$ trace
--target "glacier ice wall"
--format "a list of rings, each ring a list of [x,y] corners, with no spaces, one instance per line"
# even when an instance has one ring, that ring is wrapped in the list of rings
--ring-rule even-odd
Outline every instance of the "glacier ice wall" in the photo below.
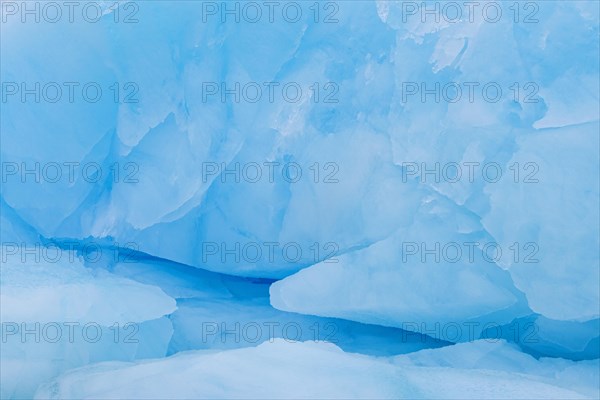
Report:
[[[2,398],[37,397],[174,396],[173,385],[182,388],[181,397],[230,397],[240,393],[282,397],[292,389],[299,395],[411,398],[446,396],[597,397],[597,361],[600,351],[600,283],[599,3],[594,1],[484,2],[473,11],[459,3],[461,18],[453,18],[447,2],[374,1],[300,2],[302,12],[294,23],[277,12],[256,22],[221,12],[226,3],[199,1],[132,1],[90,2],[101,10],[96,22],[80,18],[24,23],[20,2],[2,1],[0,76],[2,81],[0,230],[1,242]],[[35,341],[36,322],[46,328],[78,324],[73,334],[82,340]],[[267,391],[256,370],[285,381]],[[91,342],[83,325],[97,324],[104,340]],[[136,344],[109,339],[128,335],[125,325],[138,329]],[[247,370],[232,382],[229,371],[241,362]],[[147,383],[147,393],[128,383],[133,377]],[[224,363],[220,369],[197,367],[198,363]],[[258,326],[261,331],[249,338],[244,334]],[[233,1],[226,4],[243,9],[248,4]],[[81,381],[98,382],[97,387],[82,387]],[[202,376],[191,386],[178,384]],[[289,327],[299,330],[289,342]],[[370,375],[355,380],[366,367]],[[323,362],[313,369],[311,357]],[[514,392],[502,392],[510,381]],[[63,94],[54,102],[57,85]],[[252,97],[257,86],[263,96]]]

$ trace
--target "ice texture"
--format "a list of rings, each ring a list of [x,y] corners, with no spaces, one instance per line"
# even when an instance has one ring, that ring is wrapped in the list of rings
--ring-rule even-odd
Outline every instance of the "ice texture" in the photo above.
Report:
[[[175,301],[158,288],[120,277],[103,270],[93,271],[84,267],[75,253],[66,254],[54,251],[62,257],[58,262],[50,262],[41,258],[37,262],[29,255],[30,260],[23,261],[20,255],[11,255],[12,249],[2,248],[3,260],[0,271],[0,294],[2,333],[2,351],[0,355],[2,388],[1,398],[30,398],[40,384],[68,369],[99,361],[114,360],[128,361],[140,358],[160,357],[165,355],[172,332],[172,323],[163,317],[176,309]]]
[[[339,398],[384,398],[403,399],[460,398],[479,399],[510,398],[564,398],[583,399],[597,397],[598,362],[554,362],[550,360],[537,360],[507,346],[481,343],[459,345],[437,350],[427,350],[395,358],[378,358],[344,352],[333,344],[322,342],[305,342],[289,343],[279,339],[253,348],[216,352],[195,351],[183,353],[163,359],[132,363],[102,363],[71,371],[41,388],[35,396],[40,399],[77,398],[141,398],[150,399],[183,398]],[[553,373],[560,374],[555,380]]]
[[[524,295],[516,290],[508,273],[483,258],[479,249],[473,251],[473,260],[463,256],[457,261],[441,258],[436,261],[435,254],[423,259],[422,254],[412,254],[407,251],[424,242],[433,250],[435,243],[477,243],[485,235],[477,219],[456,209],[456,205],[442,198],[432,196],[426,199],[413,216],[413,223],[386,239],[365,248],[345,254],[335,263],[321,262],[271,285],[271,304],[280,309],[324,316],[331,316],[419,331],[444,340],[465,341],[477,339],[487,324],[503,325],[529,312]],[[457,324],[462,327],[446,334],[448,324]]]
[[[281,338],[289,342],[301,340],[321,340],[336,343],[342,350],[374,355],[388,355],[408,353],[426,348],[435,348],[447,345],[451,342],[436,339],[410,331],[373,324],[364,324],[348,320],[332,318],[323,318],[278,310],[271,306],[269,300],[269,288],[273,281],[244,278],[201,270],[187,266],[164,262],[146,260],[117,263],[111,270],[114,274],[146,284],[156,286],[177,300],[177,310],[168,316],[173,326],[173,332],[167,353],[174,354],[181,351],[203,349],[229,349],[241,347],[253,347],[265,341]]]
[[[3,199],[26,221],[47,237],[85,238],[89,236],[111,238],[118,243],[132,241],[148,254],[203,268],[246,276],[281,278],[315,262],[308,249],[313,243],[335,243],[339,253],[380,241],[409,219],[417,200],[413,184],[400,184],[400,168],[394,163],[387,111],[395,102],[393,90],[386,82],[395,79],[392,52],[397,37],[379,18],[374,2],[341,3],[337,24],[316,24],[306,11],[301,22],[219,24],[218,19],[201,22],[202,2],[181,2],[173,9],[164,2],[147,3],[139,11],[139,23],[113,25],[109,16],[93,26],[74,27],[85,32],[52,56],[59,60],[50,71],[31,67],[50,57],[51,44],[61,43],[73,26],[39,24],[30,29],[10,20],[6,27],[3,66],[4,80],[65,81],[68,75],[81,82],[95,81],[109,93],[94,107],[82,101],[45,107],[10,102],[3,115],[3,161],[33,168],[32,162],[79,163],[73,183],[62,178],[57,184],[43,185],[11,175],[3,185]],[[298,82],[305,95],[298,104],[264,97],[258,103],[221,101],[219,96],[203,99],[202,82]],[[216,257],[206,259],[203,243],[291,242],[298,242],[305,251],[299,262],[288,262],[278,253],[274,262],[232,263]],[[263,179],[256,184],[217,174],[203,174],[203,167],[211,163],[231,169],[252,161],[263,166]],[[116,82],[135,82],[139,87],[139,103],[114,104],[110,87]],[[309,98],[314,82],[335,82],[340,93],[331,104]],[[303,179],[295,184],[282,179],[282,166],[295,162],[302,167]],[[102,175],[84,179],[81,169],[93,163],[101,167]],[[275,182],[271,183],[264,163],[277,163]],[[39,147],[22,155],[21,140],[36,142]],[[256,49],[255,43],[272,42],[273,31],[280,33],[277,44]],[[56,132],[70,145],[67,152],[55,143]],[[320,175],[317,185],[311,167],[318,163]],[[322,183],[332,172],[335,184]],[[76,53],[85,63],[69,59]],[[10,133],[26,131],[25,137]]]
[[[600,173],[598,166],[598,155],[600,126],[596,122],[555,129],[546,129],[531,133],[517,140],[517,149],[508,164],[531,162],[539,168],[538,182],[531,185],[526,191],[518,188],[505,179],[484,189],[490,197],[491,209],[483,218],[483,223],[496,240],[508,247],[511,242],[535,242],[541,250],[536,264],[515,264],[508,254],[503,255],[501,264],[510,271],[517,287],[526,293],[530,306],[534,311],[552,319],[582,321],[599,318],[600,288],[600,268],[595,267],[587,268],[598,263],[597,250],[600,246],[599,226],[600,210],[598,206]],[[581,179],[581,171],[586,171],[585,179]]]
[[[100,1],[103,15],[96,24],[85,21],[25,24],[17,16],[2,22],[0,73],[3,86],[0,124],[2,172],[0,191],[2,365],[1,398],[121,398],[598,398],[600,342],[600,152],[599,1],[503,2],[503,18],[491,24],[480,9],[455,21],[407,12],[408,1],[335,1],[336,23],[317,22],[306,1],[299,21],[222,22],[219,14],[205,20],[206,1],[139,1],[134,23],[114,23],[127,14],[126,1]],[[304,94],[297,103],[266,96],[255,102],[205,95],[206,82],[234,86],[236,82],[297,82]],[[78,82],[72,102],[64,85],[62,99],[55,103],[16,96],[4,101],[6,83]],[[478,84],[472,102],[464,85],[461,101],[436,100],[434,95],[407,95],[407,84],[430,88],[449,82]],[[264,254],[255,261],[242,260],[224,250],[259,244]],[[462,166],[462,180],[440,179],[439,174],[422,173],[454,163]],[[82,101],[82,87],[90,81],[104,90],[99,102]],[[463,253],[456,261],[427,251],[456,244]],[[481,87],[490,81],[503,89],[496,102],[482,98]],[[94,263],[82,255],[82,247],[96,242],[104,256]],[[260,165],[261,180],[239,179],[245,165]],[[86,323],[99,325],[102,339],[96,342],[86,337]],[[303,251],[293,262],[280,249],[291,242]],[[481,165],[494,165],[502,171],[498,181],[482,174]],[[59,248],[60,262],[35,259],[41,250],[51,254]],[[302,178],[292,183],[286,164],[300,165]],[[335,83],[335,102],[324,102],[325,83]],[[63,331],[58,340],[35,340],[37,334],[52,335],[57,323]],[[490,261],[484,244],[495,243],[503,251]],[[266,256],[266,243],[278,244],[273,257]],[[441,2],[413,2],[430,10]],[[135,328],[137,342],[122,341]],[[57,165],[61,178],[49,182]],[[472,179],[465,165],[476,165]]]

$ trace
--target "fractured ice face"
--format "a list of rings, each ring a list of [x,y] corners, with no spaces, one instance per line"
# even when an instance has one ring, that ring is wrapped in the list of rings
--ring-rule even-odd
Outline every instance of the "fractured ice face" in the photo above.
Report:
[[[385,342],[402,327],[453,341],[474,340],[491,326],[513,326],[522,318],[536,318],[543,341],[527,349],[535,353],[588,358],[597,347],[598,263],[598,2],[540,2],[535,24],[513,23],[511,16],[491,24],[478,14],[470,20],[421,23],[419,13],[405,19],[407,2],[339,2],[338,24],[315,23],[310,13],[298,22],[220,24],[219,18],[202,19],[202,2],[141,2],[136,24],[113,24],[110,11],[96,24],[4,24],[2,35],[2,82],[21,92],[2,104],[2,241],[33,242],[39,234],[48,238],[100,238],[120,244],[131,242],[143,253],[196,267],[243,277],[284,279],[271,287],[271,304],[285,311],[306,313],[301,320],[308,325],[320,317],[344,318],[349,326]],[[25,300],[38,299],[39,309],[60,322],[104,317],[103,330],[116,312],[121,323],[131,319],[160,333],[145,356],[209,346],[189,328],[221,312],[227,320],[282,317],[262,299],[237,299],[220,277],[203,271],[192,278],[206,278],[206,285],[191,284],[179,275],[160,286],[161,274],[116,266],[115,272],[143,276],[145,286],[103,271],[42,263],[39,267],[2,265],[3,293],[14,319],[25,318]],[[264,82],[297,83],[305,95],[296,102],[282,100],[280,86],[275,100],[240,101],[224,93],[218,83],[257,82],[266,95]],[[502,181],[489,182],[477,167],[474,180],[422,179],[423,170],[437,163],[467,165],[497,164],[504,172]],[[57,87],[47,82],[78,82],[69,101],[69,86],[62,83],[63,99],[57,103],[23,101],[20,83],[37,81],[52,94]],[[449,97],[462,90],[461,101],[437,100],[425,90],[449,82]],[[384,384],[363,393],[374,396],[415,394]],[[171,318],[180,329],[169,343],[172,323],[161,316],[173,312],[174,297],[182,306]],[[500,245],[503,254],[491,261],[483,246],[490,241]],[[493,102],[485,98],[484,84],[503,91]],[[348,334],[344,349],[367,351]],[[98,102],[80,101],[91,94],[99,86],[104,94]],[[358,327],[360,323],[377,324],[392,330]],[[396,373],[378,364],[376,370],[394,377]],[[535,396],[557,394],[540,387]],[[44,359],[39,370],[55,371]],[[129,350],[124,358],[132,360],[139,350]],[[477,83],[471,102],[468,83]],[[352,367],[358,369],[372,364],[363,360]],[[41,315],[33,313],[27,321],[40,321]],[[348,377],[340,377],[338,386],[343,389]],[[30,274],[37,284],[27,288]],[[87,360],[103,360],[94,352]],[[253,178],[258,165],[261,179]]]
[[[281,277],[321,259],[306,248],[318,240],[320,247],[333,243],[340,252],[381,238],[393,230],[396,219],[410,210],[391,206],[397,194],[386,176],[393,172],[389,155],[380,158],[388,145],[382,117],[391,101],[391,89],[378,76],[392,76],[389,52],[396,38],[380,20],[372,3],[363,1],[339,11],[340,24],[315,24],[309,12],[293,26],[280,19],[274,24],[220,24],[218,18],[202,21],[202,3],[183,2],[174,8],[157,1],[140,7],[137,24],[112,24],[109,16],[91,28],[81,25],[81,41],[74,41],[55,57],[66,60],[51,77],[58,82],[72,70],[83,67],[67,55],[79,54],[91,64],[87,69],[104,92],[101,102],[58,103],[31,118],[31,111],[18,101],[12,101],[3,120],[3,135],[12,137],[3,148],[3,159],[12,165],[2,191],[7,203],[46,237],[112,237],[119,242],[134,240],[143,252],[185,263],[243,275]],[[55,23],[52,31],[38,26],[40,32],[21,34],[21,25],[8,25],[7,42],[18,36],[20,45],[8,46],[3,65],[3,77],[10,81],[43,81],[48,75],[43,68],[35,68],[47,54],[40,50],[38,59],[29,52],[34,46],[49,48],[62,42],[67,27]],[[222,262],[206,262],[204,244],[246,238],[258,243],[298,241],[304,253],[298,260],[288,263],[280,255],[273,261],[260,261],[237,266]],[[276,82],[278,86],[293,82],[304,94],[297,102],[283,101],[281,86],[272,102],[264,86],[260,102],[222,101],[223,93],[207,95],[207,85],[222,81],[234,86],[236,82]],[[237,163],[259,163],[264,180],[257,184],[240,185],[210,171],[236,168]],[[34,137],[53,137],[53,143],[44,143],[24,159],[13,133],[23,130]],[[49,160],[58,163],[62,177],[58,183],[46,182],[44,167]],[[302,167],[302,181],[293,185],[281,170],[293,162]],[[42,185],[32,180],[24,171],[37,168],[35,162],[41,162]],[[278,164],[275,182],[266,182],[268,175],[265,164]],[[315,236],[309,226],[318,220],[324,231]],[[304,198],[312,195],[314,179],[320,182],[314,201]],[[260,47],[256,43],[272,43],[273,29],[280,34],[276,43]],[[390,205],[381,210],[369,205],[384,200]],[[83,111],[100,109],[91,120]],[[87,46],[86,35],[95,37],[93,46]],[[41,35],[45,38],[44,44],[30,43]],[[368,35],[375,40],[369,43],[357,39]],[[62,151],[58,143],[68,143],[69,151]],[[92,80],[84,76],[75,75],[82,83]],[[119,105],[111,100],[118,93]],[[59,125],[68,121],[69,130]],[[74,91],[81,98],[81,87]],[[84,123],[95,124],[89,130]],[[332,213],[332,203],[339,209]]]
[[[323,316],[330,316],[418,331],[440,339],[455,342],[477,339],[486,326],[501,325],[509,322],[516,316],[529,313],[525,297],[514,287],[509,274],[485,255],[486,235],[479,223],[471,214],[458,212],[456,206],[441,197],[432,195],[413,216],[413,223],[387,238],[368,247],[344,254],[334,262],[321,262],[271,285],[271,304],[280,309]]]
[[[584,321],[599,317],[600,289],[600,272],[598,265],[597,250],[600,246],[598,221],[600,217],[598,204],[599,188],[598,149],[600,145],[598,135],[598,122],[533,132],[518,138],[517,149],[505,167],[521,174],[517,176],[512,172],[497,183],[487,185],[484,192],[490,196],[491,209],[483,218],[483,224],[493,237],[506,248],[516,242],[523,247],[519,262],[515,262],[515,256],[506,251],[499,263],[509,270],[517,287],[525,293],[532,309],[552,319]],[[523,181],[523,185],[514,184],[515,178]]]
[[[48,237],[112,237],[119,242],[134,240],[141,251],[180,262],[239,275],[283,277],[317,261],[306,246],[334,243],[340,253],[386,238],[412,211],[404,190],[394,188],[392,162],[399,166],[422,162],[507,162],[516,148],[519,129],[565,125],[597,120],[596,98],[585,90],[563,97],[564,88],[597,87],[596,41],[598,5],[582,2],[540,4],[535,24],[513,24],[512,12],[495,24],[485,20],[481,8],[457,21],[422,22],[420,12],[409,11],[403,2],[356,2],[340,4],[336,24],[316,24],[309,12],[298,22],[220,24],[219,18],[203,19],[202,3],[178,2],[175,8],[162,1],[140,5],[135,24],[113,24],[109,13],[97,24],[76,25],[78,40],[65,40],[74,26],[39,24],[29,31],[9,20],[4,37],[3,81],[92,81],[101,86],[104,95],[98,103],[62,101],[48,106],[7,102],[2,119],[3,159],[19,170],[2,184],[4,199],[23,219]],[[316,162],[322,178],[339,168],[334,185],[291,184],[279,175],[275,182],[221,182],[221,171],[254,162],[262,166],[263,178],[268,173],[264,163],[300,163],[305,178],[313,180]],[[275,261],[237,262],[206,259],[206,243],[299,243],[305,255],[290,263],[279,254]],[[296,103],[277,100],[237,101],[231,96],[222,101],[222,90],[207,96],[207,84],[222,82],[298,82],[306,96]],[[474,184],[437,182],[431,186],[481,216],[490,207],[480,178]],[[424,90],[409,94],[420,82],[432,87],[436,83],[457,82],[463,92],[462,101],[420,101]],[[35,168],[35,162],[60,164],[63,178],[54,184],[20,183],[23,170]],[[492,82],[503,90],[497,103],[482,99],[482,85]],[[576,43],[570,48],[561,41],[559,33],[569,28]],[[466,82],[478,82],[473,102],[468,100]],[[334,82],[336,104],[323,101],[332,91],[322,85]],[[489,59],[502,59],[502,67],[486,68]],[[315,100],[314,82],[321,83],[320,101]],[[31,143],[25,154],[20,146],[23,140]],[[47,58],[61,61],[41,68]],[[574,53],[575,44],[591,51]],[[578,97],[576,106],[566,98]],[[206,173],[215,166],[220,173]],[[81,98],[81,86],[73,93]]]

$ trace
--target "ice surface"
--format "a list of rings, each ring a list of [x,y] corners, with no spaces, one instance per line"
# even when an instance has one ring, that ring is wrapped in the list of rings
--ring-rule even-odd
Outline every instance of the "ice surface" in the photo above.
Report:
[[[588,374],[597,382],[597,363],[571,364],[560,367],[563,377],[557,383],[545,376],[545,364],[517,351],[499,346],[463,345],[463,356],[444,353],[445,349],[432,351],[433,357],[416,353],[413,362],[405,357],[395,359],[377,358],[344,352],[331,343],[317,342],[304,342],[288,343],[280,339],[254,348],[217,352],[186,352],[165,359],[133,363],[106,363],[86,367],[66,373],[55,381],[44,386],[36,393],[36,398],[150,398],[154,399],[177,398],[315,398],[462,398],[483,399],[506,398],[591,398],[599,392],[589,386],[590,382],[573,376],[573,368]],[[524,363],[519,366],[507,367],[502,365],[510,356]],[[472,362],[468,358],[481,358],[487,356],[487,360]],[[436,352],[443,353],[436,357]]]
[[[0,274],[0,294],[2,333],[2,350],[0,359],[2,375],[2,398],[26,398],[32,396],[38,385],[66,370],[93,362],[112,360],[128,360],[165,356],[172,331],[172,324],[163,316],[175,311],[175,301],[158,288],[122,278],[101,270],[94,272],[84,267],[76,254],[56,252],[56,247],[45,254],[56,262],[45,261],[40,251],[32,251],[25,259],[21,258],[24,253],[14,254],[14,249],[3,247]],[[33,250],[34,246],[30,244],[28,249]],[[36,253],[40,259],[35,261]]]
[[[51,109],[12,102],[3,113],[3,160],[33,168],[32,162],[79,163],[73,183],[64,179],[55,184],[21,183],[20,173],[3,182],[3,198],[30,224],[46,237],[110,237],[119,243],[133,241],[146,253],[191,265],[244,276],[283,277],[324,258],[323,251],[316,258],[308,248],[316,242],[321,246],[334,242],[339,253],[380,240],[407,220],[417,199],[411,184],[398,185],[399,167],[394,167],[384,112],[394,100],[392,90],[380,76],[392,79],[395,70],[389,58],[396,36],[381,21],[372,2],[356,2],[350,6],[343,4],[337,24],[315,24],[307,11],[299,24],[277,23],[219,25],[217,18],[201,23],[201,2],[182,2],[172,9],[164,2],[153,2],[140,7],[139,23],[113,25],[108,17],[92,27],[78,26],[85,33],[53,56],[61,60],[51,72],[30,66],[48,58],[48,49],[61,42],[69,25],[54,24],[50,30],[44,23],[27,32],[20,23],[7,23],[2,73],[7,80],[58,80],[69,75],[83,82],[91,80],[106,88],[117,82],[135,82],[139,87],[139,103],[115,104],[109,100],[95,105],[95,118],[87,118],[88,104],[56,104]],[[204,101],[201,83],[206,82],[298,82],[306,95],[298,104],[277,100],[270,103],[266,96],[258,103]],[[283,246],[291,241],[302,245],[303,255],[299,262],[288,262],[278,253],[274,262],[234,263],[204,257],[203,243],[279,242]],[[208,162],[229,168],[253,162],[263,166],[263,179],[256,184],[201,173]],[[283,179],[282,166],[275,170],[275,182],[268,182],[264,163],[299,164],[304,178],[296,184]],[[333,82],[340,88],[334,104],[308,98],[315,82]],[[21,142],[10,132],[28,131],[23,140],[35,142],[36,150],[22,155]],[[101,166],[102,176],[85,180],[80,169],[93,163]],[[68,151],[46,140],[58,136],[70,147]],[[255,49],[262,40],[272,44],[273,31],[280,33],[276,44]],[[78,54],[96,69],[69,59],[70,54]],[[320,172],[319,183],[314,185],[315,171]],[[157,35],[156,26],[169,27]],[[93,45],[87,45],[87,37],[94,37]],[[331,172],[333,184],[324,182]],[[358,39],[369,35],[369,43]],[[68,129],[59,125],[68,121]]]
[[[407,17],[403,2],[378,2],[379,16],[398,33],[394,58],[403,65],[396,73],[396,94],[400,98],[404,82],[426,82],[432,86],[436,82],[494,82],[505,88],[516,82],[536,82],[537,98],[512,100],[509,89],[497,103],[481,101],[448,103],[443,101],[410,102],[393,107],[390,117],[394,127],[390,132],[396,162],[435,163],[459,162],[498,163],[504,172],[499,182],[490,182],[477,173],[473,183],[428,180],[428,184],[457,203],[481,216],[484,228],[504,250],[500,265],[509,270],[517,288],[524,292],[531,309],[552,319],[581,322],[596,319],[600,310],[598,256],[598,143],[598,92],[588,90],[598,87],[598,2],[539,2],[538,22],[512,25],[510,19],[503,19],[496,23],[485,23],[480,12],[473,14],[474,24],[465,17],[460,23],[435,22],[421,23],[422,13]],[[513,262],[511,252],[505,250],[514,243],[537,246],[528,248],[537,252],[536,263]],[[503,60],[493,67],[482,67],[483,60]],[[571,39],[567,43],[559,37],[567,30]],[[513,174],[515,167],[521,171],[520,175]]]
[[[174,331],[169,346],[169,355],[182,351],[201,349],[229,349],[241,347],[253,347],[260,343],[278,338],[288,341],[307,340],[322,340],[334,343],[346,351],[375,355],[389,355],[406,353],[426,348],[434,348],[451,344],[446,341],[436,340],[428,336],[405,330],[332,318],[323,318],[281,311],[273,308],[269,302],[269,288],[272,282],[267,280],[250,279],[211,272],[172,263],[145,260],[116,263],[112,270],[115,274],[158,287],[177,300],[177,310],[169,316]]]
[[[518,343],[524,351],[535,356],[562,357],[574,360],[584,360],[597,359],[600,352],[600,319],[582,322],[574,321],[552,320],[540,315],[533,315],[516,319],[506,326],[498,327],[490,327],[482,336],[488,338],[501,338]]]
[[[485,339],[470,343],[465,343],[434,350],[424,350],[409,354],[395,357],[393,362],[398,365],[429,367],[453,367],[465,369],[491,370],[522,374],[534,375],[542,381],[574,390],[592,398],[598,397],[600,386],[599,360],[576,362],[552,358],[544,358],[536,359],[520,351],[517,347],[502,340]]]
[[[274,307],[285,310],[324,316],[330,316],[418,331],[441,339],[455,342],[475,340],[487,326],[503,325],[529,312],[524,295],[515,288],[509,275],[495,264],[484,258],[480,249],[474,247],[471,253],[463,243],[485,243],[485,234],[476,218],[458,210],[456,206],[442,197],[431,195],[414,214],[412,224],[389,237],[364,249],[354,251],[339,257],[338,263],[322,262],[271,285],[271,302]],[[459,248],[453,247],[446,257],[426,253],[425,249],[434,249],[447,243],[460,244]]]
[[[0,195],[0,232],[2,239],[2,243],[34,243],[41,238],[40,237],[36,230],[22,220],[16,212],[11,207],[7,205],[3,198]]]
[[[599,130],[598,122],[555,129],[549,129],[533,132],[516,140],[518,148],[507,165],[531,163],[539,170],[535,178],[538,182],[532,183],[525,187],[518,187],[512,183],[513,176],[502,180],[495,184],[486,186],[485,191],[490,197],[491,209],[483,218],[483,224],[499,243],[506,247],[513,243],[535,243],[539,248],[535,263],[515,263],[509,253],[503,255],[501,264],[509,269],[517,287],[526,293],[530,305],[533,310],[551,319],[582,321],[599,318],[600,290],[600,270],[597,266],[597,250],[600,246],[599,226],[600,212],[598,205],[600,173],[598,168]],[[586,171],[584,178],[579,171]]]
[[[11,82],[79,82],[74,101],[47,102],[17,97],[2,102],[0,224],[3,257],[18,248],[17,259],[2,260],[2,398],[31,397],[40,384],[69,369],[109,360],[67,373],[38,392],[38,398],[233,397],[550,398],[598,397],[597,360],[600,354],[599,183],[599,3],[594,1],[519,2],[519,22],[505,1],[502,20],[490,24],[479,11],[456,22],[406,14],[407,1],[335,1],[337,23],[316,22],[307,2],[300,22],[221,23],[219,16],[203,20],[204,1],[138,1],[137,23],[114,23],[126,14],[125,2],[102,2],[103,16],[98,23],[72,22],[24,24],[14,17],[2,23],[1,81]],[[204,83],[297,82],[305,94],[297,103],[264,97],[256,102],[204,98]],[[448,82],[496,83],[504,90],[497,102],[485,101],[477,89],[474,101],[422,101],[420,94],[406,98],[406,83],[432,86]],[[20,261],[24,246],[62,245],[62,262]],[[415,168],[461,163],[464,177],[457,182],[413,173]],[[51,329],[57,322],[64,331],[59,341],[22,339],[23,328],[34,329],[36,323]],[[102,341],[68,340],[64,324],[78,323],[73,335],[80,339],[90,321],[101,327]],[[465,164],[497,165],[504,173],[493,183],[476,168],[473,180],[466,178]],[[241,260],[227,250],[258,244],[264,253],[256,261]],[[88,82],[100,85],[104,96],[96,103],[81,100],[81,86]],[[82,259],[81,247],[98,242],[105,254],[97,263]],[[257,183],[231,173],[253,164],[263,167]],[[283,167],[294,163],[302,168],[301,180],[292,183]],[[502,253],[490,262],[483,250],[486,242],[501,246]],[[303,252],[291,261],[280,248],[292,243]],[[136,327],[138,343],[122,342],[131,322]],[[334,103],[323,102],[326,82],[335,84]],[[451,245],[450,253],[432,254],[427,249]],[[536,10],[534,23],[524,23],[529,5]],[[267,256],[266,243],[278,246],[272,258]],[[62,169],[58,182],[51,181],[55,165]],[[456,244],[463,253],[457,260],[451,258]],[[78,245],[75,253],[64,249],[69,241]],[[290,343],[289,339],[335,343]],[[437,2],[415,2],[431,9]],[[273,180],[266,165],[275,165]]]
[[[21,254],[13,256],[8,255],[6,261],[2,266],[2,285],[3,319],[28,322],[46,322],[50,321],[81,320],[89,316],[97,323],[105,325],[109,323],[141,322],[159,317],[175,310],[175,302],[158,288],[140,284],[134,281],[117,277],[112,274],[101,271],[94,273],[84,268],[74,254],[55,253],[62,258],[57,262],[50,262],[42,258],[37,262],[32,261],[33,257],[28,255],[29,260],[22,261]],[[74,260],[66,260],[72,256]]]

